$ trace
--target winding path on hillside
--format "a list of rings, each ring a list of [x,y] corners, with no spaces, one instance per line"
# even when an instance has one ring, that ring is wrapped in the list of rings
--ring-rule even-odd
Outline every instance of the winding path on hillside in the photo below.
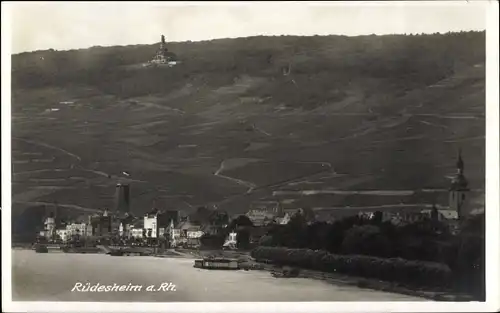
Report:
[[[275,185],[271,184],[271,185],[258,186],[250,182],[226,176],[220,174],[225,168],[225,159],[221,164],[219,168],[214,174],[216,176],[230,180],[235,182],[238,184],[243,185],[249,188],[246,193],[240,194],[233,197],[241,196],[252,192],[257,189],[267,188],[279,186],[299,180],[303,180],[316,175],[326,172],[331,171],[332,166],[331,163],[327,162],[302,161],[290,162],[288,163],[304,164],[319,164],[323,168],[327,167],[329,169],[323,169],[317,172],[303,176],[294,178],[279,182]],[[223,200],[224,203],[227,200],[234,198],[232,197],[227,199]],[[275,162],[278,163],[287,163],[289,162]]]
[[[272,188],[280,187],[287,184],[299,181],[302,181],[310,177],[313,177],[325,173],[333,171],[330,163],[326,162],[305,162],[305,161],[301,163],[314,163],[321,164],[323,168],[327,166],[327,169],[323,169],[314,173],[308,174],[303,176],[285,180],[283,181],[261,186],[257,186],[251,189],[245,193],[238,194],[227,198],[218,202],[212,204],[218,205],[229,202],[249,194],[255,191],[263,191],[268,190]],[[295,163],[300,163],[299,161]]]
[[[17,137],[12,137],[12,139],[22,141],[31,144],[40,146],[51,149],[56,150],[65,154],[75,159],[80,162],[81,161],[81,157],[68,151],[58,147],[36,140],[38,141],[35,141],[29,140]]]
[[[73,163],[70,168],[71,169],[82,170],[97,175],[108,178],[116,178],[124,182],[128,182],[149,183],[146,181],[133,179],[123,176],[115,175],[102,171],[97,170],[89,169],[78,164],[75,166]],[[17,137],[12,138],[24,142],[31,144],[36,145],[58,151],[77,160],[80,164],[82,160],[81,157],[64,149],[55,146],[44,142],[38,141],[29,140]],[[13,173],[13,175],[32,174],[36,173],[51,172],[58,172],[63,171],[68,169],[38,169],[40,170],[25,171],[23,172]]]
[[[57,206],[81,211],[93,213],[97,213],[102,212],[101,210],[84,207],[72,204],[57,203]],[[51,202],[31,201],[12,201],[12,203],[22,204],[27,205],[42,206],[52,206],[55,204]]]
[[[222,161],[219,168],[214,174],[215,176],[229,180],[234,182],[240,185],[242,185],[249,188],[247,192],[248,193],[250,193],[256,186],[256,185],[250,182],[245,181],[220,174],[224,169],[226,160]]]

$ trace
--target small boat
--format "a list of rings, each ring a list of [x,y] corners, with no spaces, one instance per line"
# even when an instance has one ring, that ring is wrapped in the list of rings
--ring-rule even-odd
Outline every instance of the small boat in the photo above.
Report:
[[[105,253],[112,256],[122,256],[124,255],[123,251],[119,250],[116,250],[112,251]]]
[[[237,270],[239,269],[239,265],[238,260],[234,259],[224,258],[205,258],[201,260],[195,260],[194,267],[198,268],[207,269],[233,270]]]
[[[144,256],[149,254],[145,252],[137,249],[123,248],[125,249],[120,249],[114,250],[107,252],[108,255],[115,256]]]

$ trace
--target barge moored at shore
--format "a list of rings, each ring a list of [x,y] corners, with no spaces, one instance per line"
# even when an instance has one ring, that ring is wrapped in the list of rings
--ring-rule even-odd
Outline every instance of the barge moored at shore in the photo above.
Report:
[[[195,268],[209,269],[228,270],[237,270],[239,269],[239,265],[238,260],[234,259],[224,258],[206,258],[199,260],[195,260],[194,265]]]

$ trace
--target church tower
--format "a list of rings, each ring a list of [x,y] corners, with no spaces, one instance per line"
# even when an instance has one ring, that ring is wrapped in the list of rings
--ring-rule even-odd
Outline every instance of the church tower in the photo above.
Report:
[[[464,174],[464,163],[462,157],[461,150],[460,148],[459,153],[457,163],[456,162],[457,172],[452,181],[449,192],[449,207],[457,212],[459,220],[463,220],[467,214],[469,197],[469,191],[468,182]]]

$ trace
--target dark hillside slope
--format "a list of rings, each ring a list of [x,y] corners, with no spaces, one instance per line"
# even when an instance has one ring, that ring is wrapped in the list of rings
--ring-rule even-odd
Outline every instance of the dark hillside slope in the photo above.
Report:
[[[178,55],[182,63],[172,68],[147,68],[140,66],[155,54],[156,46],[99,47],[69,51],[43,51],[13,55],[13,201],[22,206],[56,202],[91,209],[113,206],[113,186],[118,181],[131,181],[134,210],[139,213],[149,209],[154,199],[158,205],[189,209],[203,204],[216,203],[232,212],[240,212],[258,198],[270,198],[275,190],[370,189],[394,189],[447,188],[458,148],[462,147],[466,164],[466,172],[473,189],[484,188],[485,32],[458,33],[410,36],[370,36],[258,37],[169,44],[169,49]],[[302,195],[298,204],[315,207],[315,198]],[[345,203],[342,196],[335,196],[331,203]],[[125,178],[122,171],[129,171],[132,175]],[[425,200],[413,198],[414,203]]]

